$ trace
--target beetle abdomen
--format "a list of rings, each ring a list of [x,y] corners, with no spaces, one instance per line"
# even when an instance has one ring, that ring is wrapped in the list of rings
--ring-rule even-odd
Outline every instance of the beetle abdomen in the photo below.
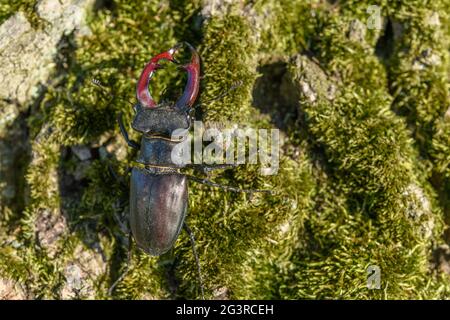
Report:
[[[139,247],[149,254],[157,256],[167,252],[173,245],[179,234],[183,224],[187,209],[187,205],[188,201],[187,180],[185,176],[177,174],[158,174],[150,173],[144,169],[137,168],[133,168],[131,176],[130,205],[130,224],[133,235]]]

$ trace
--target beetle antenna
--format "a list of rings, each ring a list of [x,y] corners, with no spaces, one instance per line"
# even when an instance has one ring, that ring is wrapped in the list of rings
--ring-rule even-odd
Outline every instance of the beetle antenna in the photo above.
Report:
[[[191,110],[194,110],[199,107],[204,105],[221,99],[226,96],[232,91],[236,89],[241,86],[242,86],[243,82],[242,80],[237,80],[239,81],[235,81],[226,91],[222,93],[217,96],[198,104],[194,106],[193,106]]]
[[[240,80],[233,82],[233,83],[228,90],[227,90],[221,94],[220,94],[217,96],[205,101],[204,103],[208,103],[221,99],[226,96],[232,91],[242,86],[243,82],[242,80]]]
[[[199,284],[201,291],[202,299],[205,300],[204,293],[204,289],[202,277],[201,272],[201,268],[198,255],[197,253],[195,239],[194,235],[192,231],[189,227],[185,221],[184,223],[184,227],[189,236],[191,243],[194,256],[196,261],[198,276],[199,280]]]
[[[91,82],[99,88],[103,94],[111,98],[116,98],[117,96],[113,94],[103,86],[101,82],[97,79],[92,79]],[[135,104],[128,100],[120,97],[117,97],[121,100],[128,103],[134,107]]]

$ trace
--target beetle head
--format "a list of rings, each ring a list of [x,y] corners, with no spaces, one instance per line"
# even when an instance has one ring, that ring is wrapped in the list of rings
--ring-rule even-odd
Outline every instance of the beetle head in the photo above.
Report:
[[[147,134],[155,134],[170,135],[176,129],[181,128],[185,129],[189,128],[190,122],[188,114],[197,97],[199,89],[200,69],[200,60],[197,51],[188,42],[183,42],[164,52],[157,55],[151,59],[142,72],[136,87],[136,92],[138,103],[135,107],[136,115],[132,125],[135,130]],[[187,82],[182,96],[173,104],[161,103],[163,104],[157,104],[152,97],[149,91],[149,82],[156,70],[160,69],[161,65],[157,62],[161,60],[167,60],[172,62],[178,64],[174,57],[177,50],[182,46],[186,46],[191,51],[191,59],[187,64],[179,66],[187,72]]]
[[[190,126],[190,118],[188,112],[185,110],[176,109],[172,103],[165,104],[161,104],[153,108],[142,107],[139,103],[135,107],[136,114],[132,124],[133,129],[147,135],[160,135],[168,137],[177,129],[188,129]]]

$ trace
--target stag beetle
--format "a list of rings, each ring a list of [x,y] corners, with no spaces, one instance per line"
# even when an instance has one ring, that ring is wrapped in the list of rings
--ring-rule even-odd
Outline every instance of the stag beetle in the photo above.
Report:
[[[266,192],[267,190],[238,189],[230,186],[222,186],[207,180],[180,173],[180,169],[189,165],[172,162],[171,154],[175,146],[182,141],[172,140],[171,136],[174,130],[181,129],[189,130],[191,126],[191,119],[190,112],[199,92],[200,74],[200,58],[194,47],[187,42],[183,42],[166,51],[155,56],[147,63],[142,72],[136,86],[136,94],[138,102],[134,105],[135,114],[132,124],[132,128],[142,134],[141,143],[130,140],[120,114],[118,121],[121,132],[128,145],[139,150],[137,161],[143,167],[133,167],[131,172],[130,195],[130,225],[132,234],[138,246],[147,253],[154,256],[162,255],[172,247],[184,225],[190,237],[199,270],[198,258],[195,249],[195,240],[189,228],[184,222],[188,206],[188,178],[195,181],[237,192]],[[174,103],[156,103],[149,92],[149,83],[156,70],[161,69],[160,60],[167,60],[178,65],[187,72],[187,83],[181,97]],[[191,55],[190,61],[182,66],[173,56],[182,45],[188,48]],[[223,164],[216,167],[223,168]]]

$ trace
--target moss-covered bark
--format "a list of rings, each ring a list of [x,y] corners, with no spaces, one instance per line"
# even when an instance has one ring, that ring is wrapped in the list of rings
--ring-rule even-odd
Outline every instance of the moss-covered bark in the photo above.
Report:
[[[381,14],[381,28],[370,28],[368,2],[284,1],[235,2],[223,1],[147,1],[142,4],[119,0],[105,3],[88,17],[89,33],[68,35],[62,43],[56,61],[55,79],[37,101],[27,101],[20,109],[20,121],[27,123],[26,143],[29,155],[19,169],[25,172],[19,207],[4,201],[0,218],[0,283],[20,298],[109,298],[108,289],[129,266],[129,271],[117,284],[111,298],[124,299],[199,298],[197,271],[188,236],[182,233],[173,250],[161,257],[148,257],[132,244],[131,261],[127,263],[128,168],[136,157],[120,136],[115,119],[123,111],[127,123],[131,122],[135,82],[148,58],[184,39],[199,48],[202,61],[201,107],[195,115],[209,126],[236,124],[258,128],[280,128],[282,135],[280,170],[275,176],[260,176],[259,166],[249,165],[211,174],[210,179],[227,185],[274,190],[274,195],[234,194],[191,183],[187,221],[195,233],[207,298],[332,298],[361,299],[450,298],[450,280],[443,267],[433,260],[434,249],[445,244],[444,232],[448,225],[449,159],[449,38],[448,1],[399,1],[393,6],[387,1],[377,1]],[[182,82],[166,71],[152,81],[152,92],[166,92],[157,98],[174,99]],[[366,283],[368,265],[381,267],[381,290],[368,290]],[[0,7],[0,22],[16,10],[26,10],[26,17],[33,17],[32,6],[24,4]],[[97,79],[115,95],[109,97],[90,82]],[[224,98],[205,103],[237,84]],[[9,145],[12,135],[6,129],[1,136]],[[126,178],[120,184],[109,168]]]

